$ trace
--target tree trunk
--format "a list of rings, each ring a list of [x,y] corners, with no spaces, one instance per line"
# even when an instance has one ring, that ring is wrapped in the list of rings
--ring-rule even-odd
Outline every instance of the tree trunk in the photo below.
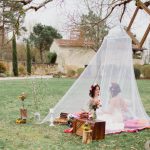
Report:
[[[4,49],[4,45],[5,37],[5,31],[4,24],[3,22],[2,29],[2,42],[1,40],[2,44],[1,46],[3,50]]]
[[[40,49],[40,55],[41,63],[43,63],[43,56],[42,49]]]
[[[0,42],[2,42],[1,46],[2,50],[4,48],[5,34],[5,29],[4,20],[4,16],[2,15],[2,27],[1,25],[2,29],[2,34],[1,38],[2,36],[2,41]],[[2,14],[5,14],[4,13],[4,5],[3,3],[2,10]]]
[[[31,75],[31,54],[29,42],[27,39],[27,48],[26,46],[27,52],[27,71],[28,75]]]
[[[13,50],[12,48],[13,55],[12,53],[13,59],[13,63],[12,61],[13,65],[13,70],[14,76],[18,76],[18,66],[17,53],[16,41],[16,37],[14,32],[13,34],[12,45]]]

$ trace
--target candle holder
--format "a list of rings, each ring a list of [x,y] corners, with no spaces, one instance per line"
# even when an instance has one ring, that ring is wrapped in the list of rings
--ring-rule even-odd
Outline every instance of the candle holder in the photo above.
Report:
[[[34,118],[37,124],[38,123],[40,122],[40,113],[39,112],[35,112],[34,114]]]
[[[50,122],[49,126],[54,126],[54,110],[52,109],[49,110],[50,116]]]

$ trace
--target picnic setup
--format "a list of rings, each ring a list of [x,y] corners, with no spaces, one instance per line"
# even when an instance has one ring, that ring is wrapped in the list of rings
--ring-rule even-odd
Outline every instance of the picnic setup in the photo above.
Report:
[[[74,133],[85,138],[84,127],[86,124],[90,126],[86,132],[87,139],[91,135],[90,139],[97,140],[104,139],[106,133],[107,134],[117,133],[124,132],[135,132],[146,128],[150,128],[149,116],[146,113],[142,104],[135,80],[132,63],[132,43],[130,38],[122,27],[119,25],[114,28],[110,30],[108,34],[104,39],[102,45],[95,56],[81,75],[59,102],[54,106],[52,114],[51,110],[41,123],[49,122],[54,117],[54,123],[63,124],[67,124],[68,118],[72,120],[72,128],[64,131],[67,132]],[[109,98],[110,94],[112,95],[112,98]],[[89,95],[92,98],[89,101]],[[124,58],[121,58],[123,53]],[[89,86],[91,88],[89,91]]]

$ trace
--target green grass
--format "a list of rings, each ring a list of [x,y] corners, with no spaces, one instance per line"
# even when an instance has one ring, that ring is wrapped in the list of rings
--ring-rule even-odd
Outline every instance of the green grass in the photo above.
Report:
[[[42,116],[45,116],[49,110],[49,108],[54,106],[58,101],[62,97],[72,84],[75,81],[72,79],[38,79],[34,80],[22,80],[0,81],[0,150],[61,150],[107,150],[144,150],[144,143],[148,140],[150,140],[150,130],[146,129],[142,131],[134,133],[124,133],[113,135],[106,135],[106,139],[97,142],[95,141],[87,145],[82,144],[80,137],[74,135],[63,133],[63,130],[67,128],[66,126],[58,126],[50,127],[46,124],[40,125],[35,125],[33,118],[33,114],[35,111],[35,107],[33,99],[32,91],[32,82],[36,80],[35,84],[38,89],[37,92],[37,97],[40,99],[39,104],[39,109]],[[15,121],[19,116],[20,101],[17,98],[21,92],[29,93],[25,103],[28,110],[28,123],[23,125],[16,125]],[[138,85],[144,106],[148,114],[150,115],[150,80],[138,80]]]

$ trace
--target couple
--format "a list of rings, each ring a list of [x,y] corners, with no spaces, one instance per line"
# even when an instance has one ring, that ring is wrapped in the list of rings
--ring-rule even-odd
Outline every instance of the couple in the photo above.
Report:
[[[101,104],[101,100],[99,99],[100,93],[100,86],[98,84],[94,85],[91,86],[90,92],[89,94],[91,98],[90,103],[90,108],[92,105],[93,109],[92,107],[93,110],[95,107],[97,119],[100,120],[106,121],[106,133],[118,131],[120,131],[124,129],[124,125],[125,115],[127,111],[127,104],[124,99],[120,96],[121,91],[120,86],[116,83],[112,83],[110,89],[109,87],[110,93],[112,98],[109,100],[108,104],[107,109],[103,110],[100,108]]]

